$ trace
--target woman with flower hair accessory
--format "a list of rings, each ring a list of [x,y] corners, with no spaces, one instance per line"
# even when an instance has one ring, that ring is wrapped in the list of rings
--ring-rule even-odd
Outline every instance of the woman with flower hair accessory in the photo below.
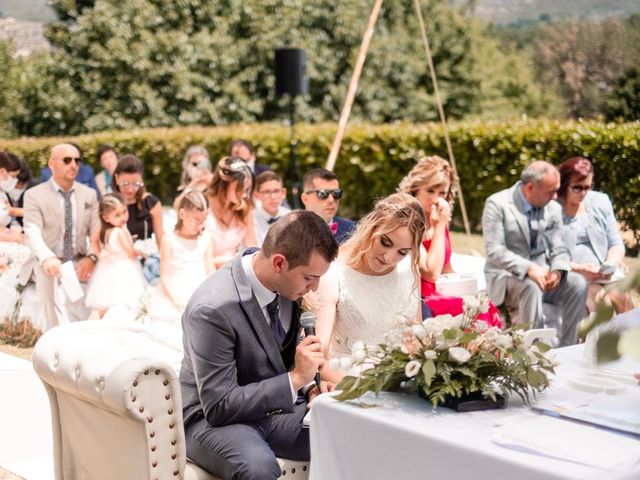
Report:
[[[432,316],[446,314],[457,315],[463,313],[463,298],[442,295],[436,291],[436,281],[441,274],[453,272],[450,261],[452,251],[448,227],[451,217],[453,202],[455,195],[456,176],[454,171],[446,160],[437,155],[421,158],[400,183],[398,190],[411,195],[419,201],[425,211],[426,219],[426,227],[420,253],[421,293],[425,304]],[[488,311],[479,315],[478,319],[484,321],[490,326],[503,327],[498,311],[493,303],[489,302]]]
[[[423,209],[415,199],[403,193],[396,193],[377,202],[373,210],[361,220],[351,237],[341,246],[338,258],[321,279],[316,296],[317,323],[316,331],[321,340],[326,359],[343,357],[343,364],[355,352],[364,352],[365,346],[381,344],[392,326],[400,319],[412,318],[421,321],[419,286],[419,250],[425,226]],[[322,379],[335,382],[339,381],[345,373],[332,368],[327,364],[321,368]]]
[[[253,205],[251,199],[251,190],[253,186],[253,176],[245,161],[238,157],[223,157],[218,163],[207,192],[210,208],[205,227],[213,242],[215,266],[219,268],[234,256],[242,247],[257,246],[256,238],[253,225]]]
[[[168,308],[153,308],[152,316],[172,317],[178,320],[193,292],[214,270],[213,247],[210,237],[204,229],[209,207],[206,196],[198,190],[188,188],[183,193],[179,202],[177,212],[178,219],[173,232],[166,233],[162,241],[160,252],[160,283],[161,295],[164,300],[169,300],[171,304]]]

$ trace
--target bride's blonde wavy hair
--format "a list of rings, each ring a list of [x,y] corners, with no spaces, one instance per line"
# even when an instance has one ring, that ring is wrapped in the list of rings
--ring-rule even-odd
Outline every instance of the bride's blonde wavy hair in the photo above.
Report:
[[[360,220],[356,229],[350,237],[340,248],[339,257],[344,264],[352,268],[357,269],[362,265],[365,253],[371,248],[375,239],[392,232],[402,227],[407,227],[412,235],[411,254],[412,271],[416,284],[420,280],[419,265],[419,256],[420,246],[425,229],[425,218],[423,209],[418,201],[410,195],[403,193],[395,193],[376,202],[373,210]]]

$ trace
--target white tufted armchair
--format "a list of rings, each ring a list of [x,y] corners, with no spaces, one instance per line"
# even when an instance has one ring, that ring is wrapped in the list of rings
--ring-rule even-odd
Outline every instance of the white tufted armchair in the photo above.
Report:
[[[97,321],[86,321],[63,325],[47,331],[36,345],[33,355],[34,368],[43,382],[50,400],[53,432],[55,479],[60,480],[147,480],[181,479],[190,480],[214,480],[218,479],[186,459],[179,381],[177,377],[182,356],[178,342],[163,340],[142,325]],[[283,479],[308,479],[308,463],[280,459]]]

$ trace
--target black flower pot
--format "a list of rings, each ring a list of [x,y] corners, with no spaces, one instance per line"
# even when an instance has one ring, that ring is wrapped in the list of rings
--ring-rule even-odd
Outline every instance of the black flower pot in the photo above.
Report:
[[[480,392],[473,392],[458,398],[459,397],[450,396],[446,398],[443,406],[461,412],[467,412],[485,410],[506,408],[507,404],[507,400],[504,396],[496,394],[496,399],[494,400]]]

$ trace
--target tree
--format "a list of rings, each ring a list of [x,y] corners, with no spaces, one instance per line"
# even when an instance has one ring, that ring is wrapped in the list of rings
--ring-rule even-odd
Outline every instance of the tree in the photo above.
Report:
[[[565,100],[570,115],[574,117],[594,116],[603,111],[603,101],[624,69],[634,65],[640,55],[640,47],[637,40],[637,35],[621,19],[611,18],[601,22],[591,21],[575,21],[552,24],[541,29],[536,44],[538,65],[540,74],[545,83],[558,89]]]
[[[274,96],[273,52],[277,47],[292,46],[306,49],[310,94],[298,102],[300,119],[310,122],[337,120],[371,6],[370,0],[224,0],[213,2],[206,0],[104,0],[100,1],[56,0],[54,4],[61,20],[50,28],[48,38],[58,49],[47,64],[39,66],[49,88],[60,88],[66,97],[50,99],[58,122],[48,122],[54,134],[64,125],[68,132],[195,124],[207,125],[280,119],[287,102]],[[540,112],[543,102],[528,85],[532,78],[515,54],[501,52],[484,29],[474,27],[472,21],[444,0],[423,1],[428,31],[447,114],[451,119],[480,114],[484,109],[503,116]],[[380,122],[403,120],[423,121],[437,119],[431,83],[412,1],[387,0],[379,20],[358,91],[352,118]],[[22,134],[44,133],[48,107],[39,90],[29,87],[25,109],[16,118]],[[491,70],[483,58],[489,54],[500,67]]]
[[[635,66],[629,69],[618,79],[607,100],[605,115],[608,120],[616,120],[635,121],[640,120],[640,67]]]

